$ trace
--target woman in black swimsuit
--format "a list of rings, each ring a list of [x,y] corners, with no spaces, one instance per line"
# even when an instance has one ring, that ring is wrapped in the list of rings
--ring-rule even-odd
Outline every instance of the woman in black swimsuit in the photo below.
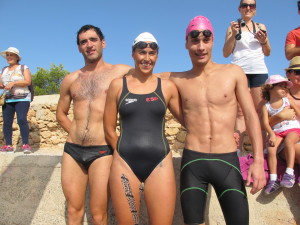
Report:
[[[115,150],[110,176],[110,183],[113,205],[117,216],[118,224],[139,224],[140,198],[140,188],[142,183],[144,183],[144,188],[145,200],[148,211],[149,219],[149,224],[162,225],[172,224],[176,197],[176,188],[174,171],[172,161],[172,157],[168,143],[164,133],[165,119],[165,115],[167,108],[181,121],[182,115],[179,96],[176,86],[170,80],[161,80],[152,73],[158,57],[158,45],[156,40],[152,34],[146,32],[139,35],[134,41],[132,48],[132,54],[135,64],[135,72],[119,79],[113,80],[109,88],[107,96],[104,119],[105,132],[107,140]],[[120,116],[120,134],[118,138],[116,131],[118,112]]]

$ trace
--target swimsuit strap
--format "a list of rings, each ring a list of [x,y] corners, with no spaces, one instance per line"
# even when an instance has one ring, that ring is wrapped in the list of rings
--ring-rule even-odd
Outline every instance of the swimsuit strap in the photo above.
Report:
[[[162,92],[161,83],[161,78],[158,77],[157,79],[158,79],[157,87],[155,91],[155,93],[156,93],[160,96],[164,103],[165,103],[165,100]]]
[[[124,75],[123,80],[123,91],[126,93],[130,92],[129,91],[127,85],[126,75],[125,77]]]

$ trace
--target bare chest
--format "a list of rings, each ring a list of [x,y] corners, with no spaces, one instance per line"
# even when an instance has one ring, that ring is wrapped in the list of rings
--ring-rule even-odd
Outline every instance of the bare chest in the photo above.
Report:
[[[90,101],[94,100],[98,98],[103,98],[105,99],[108,88],[110,83],[112,79],[111,77],[103,75],[89,74],[91,75],[83,75],[81,73],[73,83],[70,88],[72,99],[75,101],[89,100]]]
[[[224,82],[225,83],[203,82],[188,82],[190,83],[180,85],[179,90],[182,100],[183,105],[187,107],[200,107],[219,106],[227,104],[232,101],[236,99],[235,94],[234,88],[232,84]]]

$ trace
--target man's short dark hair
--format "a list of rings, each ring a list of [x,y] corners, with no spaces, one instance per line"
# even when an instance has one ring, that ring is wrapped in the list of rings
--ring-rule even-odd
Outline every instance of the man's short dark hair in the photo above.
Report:
[[[85,32],[91,29],[95,31],[100,39],[100,40],[104,40],[104,36],[101,30],[99,30],[101,29],[97,27],[92,25],[85,25],[81,27],[77,33],[77,45],[79,45],[79,35],[84,32]]]

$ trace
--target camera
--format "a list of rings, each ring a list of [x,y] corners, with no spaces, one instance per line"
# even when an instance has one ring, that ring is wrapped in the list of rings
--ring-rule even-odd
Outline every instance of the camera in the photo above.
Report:
[[[237,21],[240,27],[242,27],[246,26],[246,24],[244,20],[242,19],[238,19]]]
[[[239,25],[239,32],[240,33],[236,34],[235,38],[236,40],[240,40],[241,38],[241,27],[247,26],[246,25],[246,24],[244,20],[240,18],[240,19],[237,20],[237,21]]]

